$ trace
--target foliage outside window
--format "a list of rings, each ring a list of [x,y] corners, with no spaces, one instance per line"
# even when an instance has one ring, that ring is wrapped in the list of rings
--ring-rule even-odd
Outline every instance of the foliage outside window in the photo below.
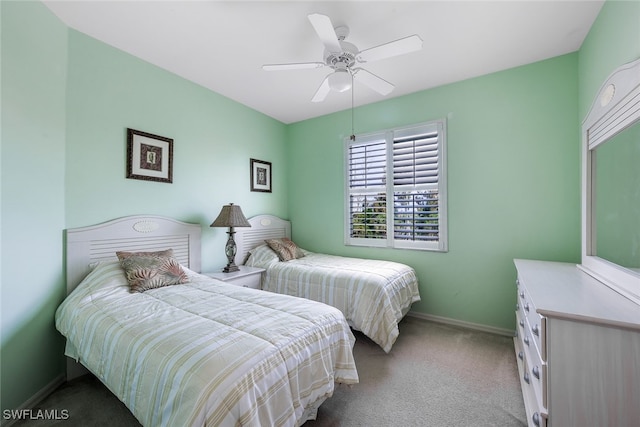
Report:
[[[346,171],[346,210],[345,214],[346,244],[357,245],[447,251],[446,216],[446,167],[445,159],[446,147],[445,120],[432,122],[359,136],[345,141]]]

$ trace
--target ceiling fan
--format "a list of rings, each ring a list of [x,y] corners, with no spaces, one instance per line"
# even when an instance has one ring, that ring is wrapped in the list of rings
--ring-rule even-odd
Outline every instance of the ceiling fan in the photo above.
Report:
[[[334,71],[327,75],[313,97],[311,102],[320,102],[324,100],[331,90],[343,92],[351,88],[354,79],[383,95],[389,94],[395,87],[395,85],[356,65],[421,50],[423,41],[418,35],[413,35],[360,51],[355,45],[344,40],[349,34],[349,28],[345,26],[339,26],[334,28],[329,17],[321,14],[309,14],[308,18],[325,47],[324,56],[324,62],[289,63],[283,64],[265,64],[262,68],[267,71],[292,70],[328,67]]]

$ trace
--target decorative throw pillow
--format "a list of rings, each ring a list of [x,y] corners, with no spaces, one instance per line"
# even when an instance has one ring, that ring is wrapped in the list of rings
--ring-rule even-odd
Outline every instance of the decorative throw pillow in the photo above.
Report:
[[[188,277],[178,262],[173,256],[173,249],[166,249],[168,250],[153,252],[115,252],[125,273],[131,292],[143,292],[147,290],[170,285],[185,283],[188,281]]]
[[[300,258],[304,256],[304,254],[300,248],[292,241],[285,237],[286,238],[272,239],[265,240],[265,242],[278,256],[281,261],[287,261]]]

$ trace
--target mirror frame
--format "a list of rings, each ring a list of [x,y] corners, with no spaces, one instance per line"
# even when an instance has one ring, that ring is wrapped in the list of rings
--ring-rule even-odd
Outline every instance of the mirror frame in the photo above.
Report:
[[[592,151],[622,131],[634,124],[640,125],[640,58],[616,69],[606,80],[600,88],[588,114],[583,122],[582,129],[582,263],[579,267],[584,271],[609,287],[640,305],[640,274],[597,256],[595,248],[596,242],[594,216],[592,212],[596,195],[593,194],[593,177],[594,157]]]

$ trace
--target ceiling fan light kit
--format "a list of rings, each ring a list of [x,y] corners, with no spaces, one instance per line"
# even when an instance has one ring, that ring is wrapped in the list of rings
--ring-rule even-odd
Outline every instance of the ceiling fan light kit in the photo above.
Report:
[[[352,77],[348,70],[349,69],[336,69],[335,72],[327,76],[329,86],[331,90],[338,92],[344,92],[352,88]]]
[[[312,98],[312,102],[322,102],[331,91],[343,92],[352,88],[353,80],[357,80],[382,95],[387,95],[394,89],[394,85],[370,72],[362,68],[354,68],[357,63],[366,63],[416,51],[422,48],[423,41],[417,34],[393,41],[361,51],[354,45],[344,40],[349,34],[349,28],[345,26],[333,27],[329,17],[319,14],[310,14],[308,18],[325,48],[324,55],[324,63],[320,62],[277,64],[267,64],[262,66],[265,71],[293,70],[326,67],[332,68],[333,72],[326,76]]]

